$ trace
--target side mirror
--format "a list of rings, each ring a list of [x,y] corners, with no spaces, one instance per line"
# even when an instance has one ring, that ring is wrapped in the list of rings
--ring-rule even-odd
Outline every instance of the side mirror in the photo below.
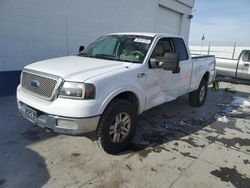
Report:
[[[84,50],[84,46],[80,46],[79,49],[79,53]]]
[[[179,73],[180,71],[179,62],[179,58],[177,53],[166,53],[165,52],[164,57],[158,58],[151,58],[150,60],[150,64],[151,68],[159,68],[163,69],[167,71],[173,71],[173,73]]]

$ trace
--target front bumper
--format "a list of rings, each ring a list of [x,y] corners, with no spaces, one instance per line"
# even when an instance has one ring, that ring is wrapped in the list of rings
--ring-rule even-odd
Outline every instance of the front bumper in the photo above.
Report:
[[[35,124],[44,128],[50,129],[54,131],[54,132],[71,135],[82,135],[80,134],[91,132],[96,130],[97,128],[100,116],[91,117],[85,118],[74,118],[58,116],[47,114],[30,107],[23,103],[19,101],[18,100],[18,104],[19,114],[28,120]]]

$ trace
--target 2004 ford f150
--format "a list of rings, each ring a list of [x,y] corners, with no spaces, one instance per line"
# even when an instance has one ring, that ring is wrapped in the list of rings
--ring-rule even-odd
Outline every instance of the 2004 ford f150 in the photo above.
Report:
[[[191,105],[199,107],[204,103],[206,98],[208,85],[212,80],[214,76],[215,56],[205,56],[192,58],[186,45],[182,38],[178,36],[150,33],[118,33],[106,35],[101,37],[91,44],[85,50],[82,46],[78,56],[71,56],[51,59],[34,63],[27,66],[23,69],[21,76],[21,82],[17,89],[17,98],[19,111],[22,116],[40,126],[51,129],[59,133],[75,135],[95,131],[98,145],[107,153],[114,154],[124,149],[132,139],[136,129],[136,116],[149,109],[156,106],[175,99],[180,96],[189,93],[189,101]]]

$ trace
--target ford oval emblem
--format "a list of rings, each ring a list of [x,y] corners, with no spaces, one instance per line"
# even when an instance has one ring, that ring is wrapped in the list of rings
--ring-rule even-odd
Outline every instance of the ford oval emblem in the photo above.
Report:
[[[31,86],[34,88],[38,88],[40,86],[40,82],[36,80],[32,80],[31,82]]]

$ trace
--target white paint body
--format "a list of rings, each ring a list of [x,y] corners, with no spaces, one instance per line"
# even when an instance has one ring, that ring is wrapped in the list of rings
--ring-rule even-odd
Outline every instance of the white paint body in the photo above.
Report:
[[[180,73],[175,74],[171,71],[167,71],[162,69],[153,69],[149,68],[149,59],[154,48],[158,40],[164,37],[177,37],[179,36],[148,33],[133,33],[137,35],[148,36],[154,36],[154,39],[143,63],[141,64],[114,61],[83,57],[71,56],[46,60],[29,65],[24,68],[62,77],[66,81],[81,82],[94,84],[96,88],[96,97],[92,100],[80,100],[61,98],[59,97],[52,101],[47,101],[32,95],[23,90],[20,85],[17,89],[17,99],[22,102],[33,108],[48,114],[65,117],[84,118],[101,115],[111,100],[116,96],[124,92],[131,92],[135,94],[138,100],[139,109],[138,114],[153,107],[175,99],[180,96],[197,89],[203,76],[209,72],[209,83],[213,79],[214,71],[215,58],[211,56],[203,57],[192,59],[190,53],[188,59],[184,61],[180,61]],[[145,76],[139,77],[143,72]]]

